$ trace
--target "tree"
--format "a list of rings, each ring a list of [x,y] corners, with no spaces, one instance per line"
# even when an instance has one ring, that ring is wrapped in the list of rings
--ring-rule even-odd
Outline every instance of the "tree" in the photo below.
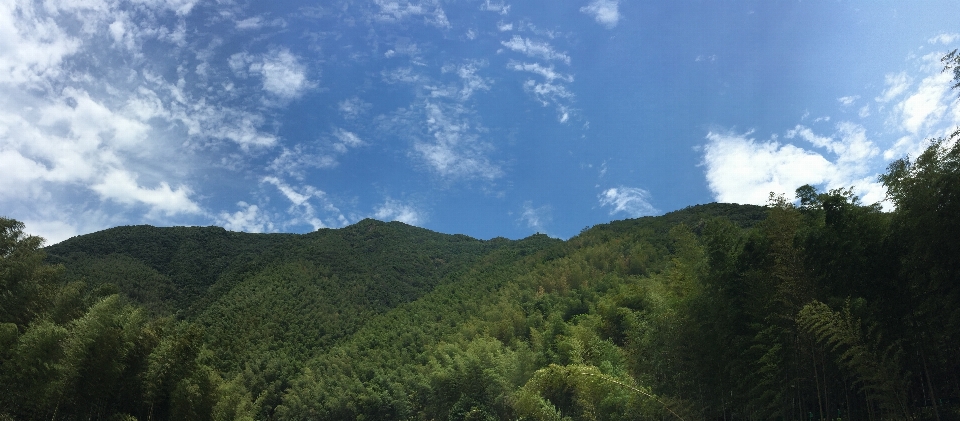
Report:
[[[55,291],[54,280],[60,275],[60,267],[43,264],[46,254],[41,250],[44,240],[40,237],[24,234],[24,223],[0,216],[0,323],[14,323],[22,330],[33,320],[47,308]]]
[[[900,159],[890,165],[887,173],[880,177],[897,209],[892,222],[891,243],[896,246],[900,266],[899,277],[905,289],[901,301],[911,304],[901,315],[902,331],[907,344],[919,357],[913,369],[923,376],[918,382],[925,398],[936,405],[937,396],[955,394],[955,388],[944,387],[960,375],[960,350],[956,345],[960,339],[960,243],[960,177],[960,132],[955,132],[951,137],[933,140],[925,151],[912,161],[907,158]],[[934,405],[935,413],[940,413]]]

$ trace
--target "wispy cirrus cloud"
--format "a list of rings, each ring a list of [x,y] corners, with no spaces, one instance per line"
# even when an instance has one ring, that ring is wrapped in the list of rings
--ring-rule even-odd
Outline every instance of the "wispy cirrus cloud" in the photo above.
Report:
[[[530,79],[526,80],[523,85],[523,89],[531,95],[544,106],[554,105],[557,109],[559,122],[564,123],[568,121],[573,111],[570,104],[576,96],[568,89],[564,83],[572,83],[574,79],[572,75],[563,74],[556,71],[552,65],[544,66],[538,63],[524,63],[511,61],[507,67],[515,71],[532,73],[543,77],[543,82]]]
[[[263,183],[273,185],[291,204],[287,211],[288,218],[279,226],[287,229],[300,225],[310,225],[314,230],[331,227],[340,227],[348,225],[350,221],[329,199],[325,192],[310,185],[293,186],[277,177],[267,176],[262,179]],[[315,202],[320,208],[314,206]]]
[[[451,26],[446,14],[437,1],[427,1],[416,3],[408,1],[394,0],[375,0],[376,5],[380,8],[374,17],[381,21],[394,22],[398,22],[413,16],[423,16],[426,23],[441,28],[450,28]]]
[[[307,169],[333,168],[339,166],[339,158],[351,150],[368,144],[355,133],[341,128],[336,128],[330,135],[326,135],[319,141],[312,144],[298,144],[282,147],[281,153],[275,157],[266,168],[276,175],[288,175],[300,180],[305,180]]]
[[[555,71],[554,66],[544,66],[538,63],[524,63],[512,61],[508,63],[508,68],[517,71],[523,71],[528,72],[542,76],[549,83],[557,81],[572,83],[574,79],[572,75],[564,74]]]
[[[461,105],[453,105],[427,101],[423,103],[424,126],[427,136],[420,138],[414,142],[414,153],[425,166],[441,177],[449,179],[465,179],[478,178],[490,180],[501,177],[503,172],[499,165],[491,161],[488,155],[493,146],[481,140],[477,129],[470,120],[471,112]]]
[[[900,73],[886,75],[885,79],[885,83],[887,87],[880,96],[876,97],[876,102],[885,103],[891,101],[905,92],[906,92],[912,83],[912,78],[905,72],[898,72]]]
[[[520,221],[524,223],[529,228],[534,230],[538,233],[547,234],[547,227],[552,221],[552,207],[548,205],[534,207],[531,201],[526,201],[523,205],[523,210],[520,217]]]
[[[845,106],[849,106],[856,102],[860,97],[859,95],[850,95],[852,96],[847,96],[841,97],[837,99],[841,104]]]
[[[441,67],[439,78],[430,77],[427,72],[408,67],[383,73],[385,82],[409,84],[416,92],[418,98],[408,107],[397,110],[390,116],[384,116],[379,119],[381,131],[408,139],[412,145],[410,155],[420,167],[448,181],[476,179],[494,180],[504,175],[501,167],[489,157],[496,148],[482,137],[485,130],[479,122],[477,114],[469,104],[473,96],[479,92],[489,90],[493,81],[480,75],[480,69],[486,65],[484,61],[468,60],[458,64],[447,64]]]
[[[516,35],[509,40],[500,42],[502,45],[513,51],[521,53],[530,57],[543,59],[553,61],[560,61],[569,65],[571,60],[568,54],[555,51],[551,45],[546,42],[533,40]]]
[[[615,215],[621,213],[633,218],[656,215],[660,213],[650,202],[650,193],[641,188],[620,186],[614,188],[610,188],[602,192],[599,196],[599,201],[601,206],[610,208],[610,215]]]
[[[509,5],[504,2],[496,3],[489,0],[485,0],[483,6],[482,4],[480,10],[485,11],[496,12],[502,15],[507,15],[510,9],[510,5]]]
[[[338,105],[338,109],[343,117],[351,120],[355,119],[369,111],[372,106],[373,105],[362,100],[361,98],[355,96],[339,102]]]

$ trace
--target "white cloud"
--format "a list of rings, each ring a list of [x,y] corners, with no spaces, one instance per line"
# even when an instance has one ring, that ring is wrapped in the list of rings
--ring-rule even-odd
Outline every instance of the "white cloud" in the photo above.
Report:
[[[355,148],[366,144],[356,134],[342,129],[343,128],[335,130],[334,135],[339,141],[333,144],[333,148],[337,153],[342,154],[346,153],[351,148]]]
[[[260,73],[263,77],[263,89],[283,99],[292,99],[300,96],[304,91],[315,86],[306,76],[306,67],[301,63],[299,58],[285,48],[276,50],[264,55],[261,61],[250,64],[250,71]]]
[[[315,230],[328,227],[335,227],[349,225],[349,220],[328,199],[326,193],[309,185],[304,185],[298,189],[273,176],[263,177],[262,182],[274,185],[292,205],[287,211],[291,218],[283,223],[283,226],[310,225]],[[320,202],[320,211],[315,208],[312,201]],[[321,211],[324,215],[319,215]]]
[[[559,123],[567,123],[573,111],[569,104],[574,98],[574,94],[568,90],[564,84],[558,82],[573,83],[573,75],[568,75],[556,72],[552,66],[544,66],[538,63],[521,63],[512,61],[507,64],[508,69],[528,72],[542,76],[546,81],[542,83],[532,80],[528,80],[524,82],[523,88],[545,107],[555,103],[557,110]]]
[[[372,105],[355,96],[344,100],[338,103],[338,108],[344,118],[351,119],[355,119],[369,110],[372,106]]]
[[[514,27],[512,23],[498,22],[497,27],[499,31],[503,32],[512,31]]]
[[[232,54],[228,59],[228,65],[233,71],[239,75],[245,76],[248,66],[256,59],[248,53],[242,52]]]
[[[277,142],[276,136],[263,132],[258,128],[265,123],[263,116],[243,110],[218,106],[201,102],[182,107],[178,105],[171,115],[171,119],[183,123],[191,137],[228,140],[235,142],[245,150],[254,147],[262,148],[274,146]]]
[[[498,3],[494,3],[489,0],[485,0],[484,4],[481,6],[480,10],[485,11],[496,12],[502,15],[508,14],[511,6],[506,4],[505,2]]]
[[[23,221],[25,226],[25,231],[33,235],[39,236],[45,239],[45,245],[50,245],[55,244],[67,239],[81,234],[75,226],[61,220],[54,220],[27,220]]]
[[[190,13],[197,2],[197,0],[168,0],[159,2],[164,5],[170,10],[174,11],[178,15],[182,16],[186,15]]]
[[[526,201],[523,206],[523,211],[521,215],[520,220],[526,224],[530,228],[537,232],[546,234],[546,226],[552,222],[552,207],[548,205],[537,207],[533,207],[532,202]]]
[[[419,225],[424,221],[420,211],[411,205],[402,203],[398,201],[388,198],[385,202],[377,207],[375,211],[374,217],[379,220],[386,221],[397,221],[412,225]]]
[[[385,81],[389,83],[401,83],[418,84],[426,82],[426,78],[417,73],[414,72],[413,68],[409,67],[405,67],[392,70],[393,71],[383,71],[382,75]]]
[[[592,15],[597,22],[609,28],[615,27],[618,23],[620,17],[618,9],[618,0],[593,0],[590,4],[581,8],[580,12]]]
[[[473,61],[460,65],[447,65],[442,67],[442,73],[454,73],[459,77],[462,84],[459,88],[441,88],[431,89],[431,96],[438,97],[447,96],[445,97],[454,96],[460,101],[465,101],[471,97],[476,91],[488,91],[493,81],[477,74],[479,68],[485,66],[485,62],[477,62]]]
[[[343,129],[338,129],[333,133],[340,142],[336,144],[335,148],[340,152],[346,152],[347,148],[353,148],[366,144],[354,133],[350,132]]]
[[[218,214],[202,209],[200,197],[207,197],[196,177],[200,174],[205,182],[214,182],[225,171],[263,171],[263,162],[279,161],[297,152],[295,147],[270,149],[280,144],[276,108],[314,88],[307,60],[288,49],[276,48],[264,54],[239,53],[223,61],[226,33],[266,26],[284,26],[283,20],[266,21],[258,17],[233,22],[227,13],[219,24],[228,30],[205,39],[203,22],[185,18],[197,3],[193,0],[150,0],[123,3],[111,0],[51,1],[0,0],[0,207],[58,239],[95,229],[149,219],[163,223],[193,223],[214,219],[253,231],[257,215],[266,218],[263,208],[246,204],[241,211]],[[336,157],[335,149],[355,148],[363,142],[358,134],[344,130],[323,137],[322,154],[301,156],[318,159],[318,167]],[[307,201],[327,226],[340,224],[339,213],[331,211],[325,197],[319,193]],[[442,11],[432,7],[424,17],[442,25]],[[361,102],[354,106],[354,119],[370,106]],[[43,209],[69,209],[60,215]],[[305,222],[302,203],[297,218]],[[307,191],[297,188],[289,191],[302,194]]]
[[[398,1],[392,1],[376,0],[376,4],[380,7],[380,13],[376,16],[382,20],[397,21],[401,20],[410,15],[421,15],[425,13],[425,10],[423,6],[419,4],[413,4],[407,1],[403,2],[404,4]]]
[[[960,34],[956,33],[942,33],[929,39],[927,43],[934,44],[939,43],[943,45],[949,45],[960,39]]]
[[[245,30],[252,29],[260,29],[263,25],[263,20],[259,17],[253,17],[245,19],[236,22],[237,29]]]
[[[402,38],[395,42],[393,48],[385,52],[384,55],[386,58],[390,58],[402,55],[410,57],[411,60],[415,62],[422,60],[422,52],[417,44],[409,41],[410,39]]]
[[[0,83],[26,83],[37,84],[62,74],[61,63],[65,58],[77,52],[82,44],[81,40],[66,33],[51,17],[43,15],[43,11],[36,8],[37,3],[28,1],[8,1],[0,2]]]
[[[722,202],[748,204],[765,204],[771,192],[778,194],[788,194],[804,184],[818,185],[825,182],[833,171],[833,165],[822,156],[789,144],[783,145],[773,141],[759,143],[745,135],[725,134],[711,132],[707,134],[708,143],[703,147],[704,153],[703,164],[706,168],[706,176],[709,187],[717,201]]]
[[[640,188],[619,186],[621,187],[610,188],[601,193],[599,196],[600,205],[604,207],[611,207],[610,214],[624,213],[633,218],[644,216],[656,215],[660,212],[650,204],[650,194],[645,190]]]
[[[503,175],[502,170],[487,157],[490,146],[478,138],[466,117],[467,110],[459,105],[449,105],[433,102],[426,102],[423,106],[425,128],[429,138],[415,141],[414,148],[417,156],[434,172],[443,178],[475,178],[494,179]]]
[[[897,139],[882,154],[887,161],[905,156],[916,157],[925,149],[929,138],[948,137],[960,124],[960,103],[951,87],[952,83],[951,74],[941,71],[942,67],[940,60],[944,53],[934,52],[918,58],[916,77],[920,79],[920,83],[906,85],[896,96],[898,101],[885,108],[879,108],[878,112],[887,111],[887,124],[896,128],[895,132],[888,135]]]
[[[884,187],[877,182],[877,176],[884,171],[888,162],[904,156],[915,157],[925,149],[928,139],[947,136],[960,125],[960,101],[950,89],[952,75],[941,72],[940,57],[944,54],[936,52],[917,58],[915,70],[886,74],[884,91],[875,99],[880,103],[872,107],[868,103],[860,108],[858,114],[861,118],[869,117],[873,112],[885,114],[884,130],[869,136],[862,125],[841,121],[830,135],[819,135],[809,128],[799,125],[785,133],[783,140],[803,141],[807,144],[778,143],[776,135],[766,142],[755,141],[747,135],[712,133],[707,135],[703,161],[709,186],[718,201],[764,204],[770,192],[789,194],[800,185],[809,184],[825,189],[852,187],[865,203],[882,202],[886,207]],[[941,42],[938,37],[930,42]],[[842,97],[839,101],[846,106]]]
[[[784,137],[788,139],[799,138],[811,143],[814,147],[824,149],[832,156],[831,160],[822,154],[791,144],[782,144],[776,141],[758,142],[747,135],[711,133],[707,135],[708,142],[704,147],[704,161],[708,185],[717,201],[735,203],[766,204],[770,193],[790,195],[800,186],[807,184],[831,189],[854,186],[856,191],[868,204],[884,200],[883,188],[878,184],[871,163],[880,151],[867,137],[863,127],[852,123],[844,122],[837,125],[836,135],[829,137],[816,135],[808,128],[800,126],[788,131]]]
[[[27,198],[45,190],[50,184],[62,186],[84,186],[102,181],[112,169],[123,168],[127,162],[152,149],[146,142],[149,126],[119,111],[112,110],[102,103],[95,100],[85,91],[67,87],[61,96],[53,101],[8,98],[19,104],[12,104],[0,99],[0,115],[0,161],[3,167],[17,170],[0,172],[0,196]],[[16,110],[29,105],[35,111],[22,116]]]
[[[242,209],[233,213],[221,212],[217,218],[217,223],[226,229],[232,231],[256,233],[269,232],[276,232],[274,224],[270,219],[258,206],[241,201],[236,204]]]
[[[387,0],[375,0],[380,9],[375,18],[382,21],[394,22],[398,22],[412,16],[425,16],[425,22],[441,28],[450,28],[451,25],[439,3],[435,1],[431,1],[415,4],[409,1]]]
[[[547,82],[543,83],[539,83],[533,80],[527,80],[523,86],[526,91],[533,94],[542,105],[546,106],[552,103],[558,103],[563,99],[572,99],[574,96],[564,85]]]
[[[880,96],[876,98],[876,101],[883,103],[891,101],[906,91],[912,83],[912,78],[909,77],[905,71],[897,74],[889,74],[885,76],[885,81],[887,88]]]
[[[514,51],[519,52],[528,56],[542,58],[546,60],[556,60],[561,61],[569,65],[570,63],[570,58],[567,54],[556,52],[551,45],[545,42],[530,40],[530,39],[515,35],[508,41],[502,41],[501,44]]]
[[[387,83],[403,83],[412,85],[417,98],[409,107],[399,109],[391,115],[378,117],[380,129],[386,137],[400,136],[411,141],[412,149],[410,154],[423,168],[448,181],[470,179],[495,179],[501,177],[503,173],[499,166],[488,157],[495,150],[490,143],[483,140],[480,135],[486,131],[476,120],[476,114],[467,104],[476,92],[489,90],[493,81],[480,75],[480,69],[486,65],[484,61],[470,60],[460,64],[449,64],[442,66],[440,80],[436,80],[411,68],[399,68],[382,74]],[[456,76],[456,80],[450,80],[452,75]]]
[[[835,166],[833,172],[840,177],[835,184],[839,184],[840,180],[844,178],[849,179],[855,178],[865,174],[871,159],[879,155],[879,149],[867,138],[865,129],[861,126],[847,122],[842,122],[837,125],[837,139],[830,137],[818,136],[809,128],[799,125],[785,134],[785,139],[792,139],[798,137],[807,141],[817,147],[825,149],[836,157],[834,162]]]
[[[845,106],[849,106],[851,105],[861,97],[858,95],[854,95],[852,96],[846,96],[838,98],[838,102]]]
[[[901,122],[903,129],[911,133],[915,134],[932,123],[940,120],[947,110],[948,104],[944,101],[950,91],[951,73],[943,72],[924,78],[920,83],[916,90],[909,95],[895,107],[901,112]]]
[[[143,204],[151,208],[150,214],[162,213],[168,216],[179,214],[194,214],[201,213],[200,207],[188,197],[193,193],[185,185],[172,190],[167,182],[160,182],[156,188],[151,189],[142,187],[136,183],[136,175],[123,170],[114,169],[108,172],[98,183],[90,187],[104,199],[111,200],[127,205]]]
[[[569,83],[572,83],[574,79],[572,75],[568,75],[556,72],[552,65],[545,67],[538,63],[523,63],[511,61],[507,67],[516,71],[524,71],[540,75],[546,79],[548,83],[558,80]]]

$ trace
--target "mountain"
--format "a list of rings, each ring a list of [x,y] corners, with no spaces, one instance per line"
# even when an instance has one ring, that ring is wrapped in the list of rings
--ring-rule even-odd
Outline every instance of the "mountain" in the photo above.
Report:
[[[568,244],[539,234],[516,242],[501,238],[484,241],[460,235],[441,234],[399,223],[368,220],[340,229],[325,229],[307,234],[254,234],[230,232],[218,227],[119,227],[70,239],[47,248],[47,262],[63,265],[65,282],[85,281],[92,289],[112,284],[122,294],[157,316],[171,315],[203,327],[203,344],[218,355],[211,365],[224,374],[246,371],[248,376],[257,379],[266,408],[276,407],[306,361],[315,361],[358,344],[365,332],[383,330],[380,324],[406,313],[407,309],[389,312],[403,304],[435,309],[433,322],[444,321],[432,327],[420,320],[428,310],[414,311],[415,320],[400,326],[419,326],[432,332],[416,334],[421,347],[458,328],[505,285],[522,276],[534,262],[562,259],[588,243],[622,240],[623,236],[650,246],[648,261],[633,264],[662,266],[661,257],[668,254],[669,230],[680,223],[696,227],[716,216],[732,217],[748,228],[765,218],[766,209],[755,206],[711,204],[691,207],[659,217],[646,217],[595,226]],[[434,299],[459,305],[458,312],[432,303]],[[377,347],[366,346],[364,352],[377,352]],[[392,344],[383,350],[392,353]]]
[[[44,249],[15,221],[0,217],[0,419],[266,419],[628,420],[654,418],[707,419],[801,419],[833,417],[851,419],[953,419],[958,415],[960,358],[954,345],[960,331],[960,267],[942,252],[957,248],[956,208],[950,167],[937,164],[953,155],[935,154],[894,165],[887,178],[898,207],[893,213],[863,203],[847,189],[819,192],[809,185],[797,190],[797,204],[776,198],[768,207],[713,203],[660,215],[596,225],[565,241],[538,234],[520,240],[475,238],[437,233],[396,222],[363,221],[347,227],[299,235],[235,233],[215,227],[119,227],[71,239]]]

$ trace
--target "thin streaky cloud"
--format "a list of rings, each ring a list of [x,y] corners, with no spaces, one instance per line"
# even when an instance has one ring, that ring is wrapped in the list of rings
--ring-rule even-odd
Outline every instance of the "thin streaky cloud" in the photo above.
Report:
[[[856,102],[860,97],[858,96],[860,95],[853,95],[851,96],[847,96],[841,97],[837,99],[841,104],[845,106],[849,106]]]
[[[506,4],[505,2],[497,3],[492,2],[489,0],[485,0],[483,5],[481,6],[480,10],[485,11],[496,12],[502,15],[507,15],[509,12],[511,6]]]
[[[548,205],[534,207],[531,201],[526,201],[523,205],[523,210],[520,217],[520,221],[524,223],[529,228],[537,232],[538,233],[551,235],[547,233],[547,226],[551,224],[552,220],[552,207]]]
[[[521,53],[530,57],[561,61],[569,65],[571,60],[569,55],[555,51],[549,43],[533,40],[516,35],[509,40],[500,42],[502,45],[513,51]]]
[[[610,188],[602,192],[599,196],[600,206],[611,208],[609,213],[612,215],[623,213],[630,217],[634,218],[659,214],[659,211],[650,202],[650,193],[641,188],[620,186],[614,188]]]
[[[537,74],[544,77],[549,82],[553,82],[554,80],[558,80],[569,83],[572,83],[574,80],[573,76],[556,72],[553,66],[544,66],[538,63],[524,63],[512,61],[508,64],[508,68],[517,71],[523,71]]]
[[[885,80],[887,87],[881,95],[876,98],[876,102],[886,103],[898,97],[908,89],[912,83],[912,78],[905,72],[901,72],[899,73],[886,75]]]

